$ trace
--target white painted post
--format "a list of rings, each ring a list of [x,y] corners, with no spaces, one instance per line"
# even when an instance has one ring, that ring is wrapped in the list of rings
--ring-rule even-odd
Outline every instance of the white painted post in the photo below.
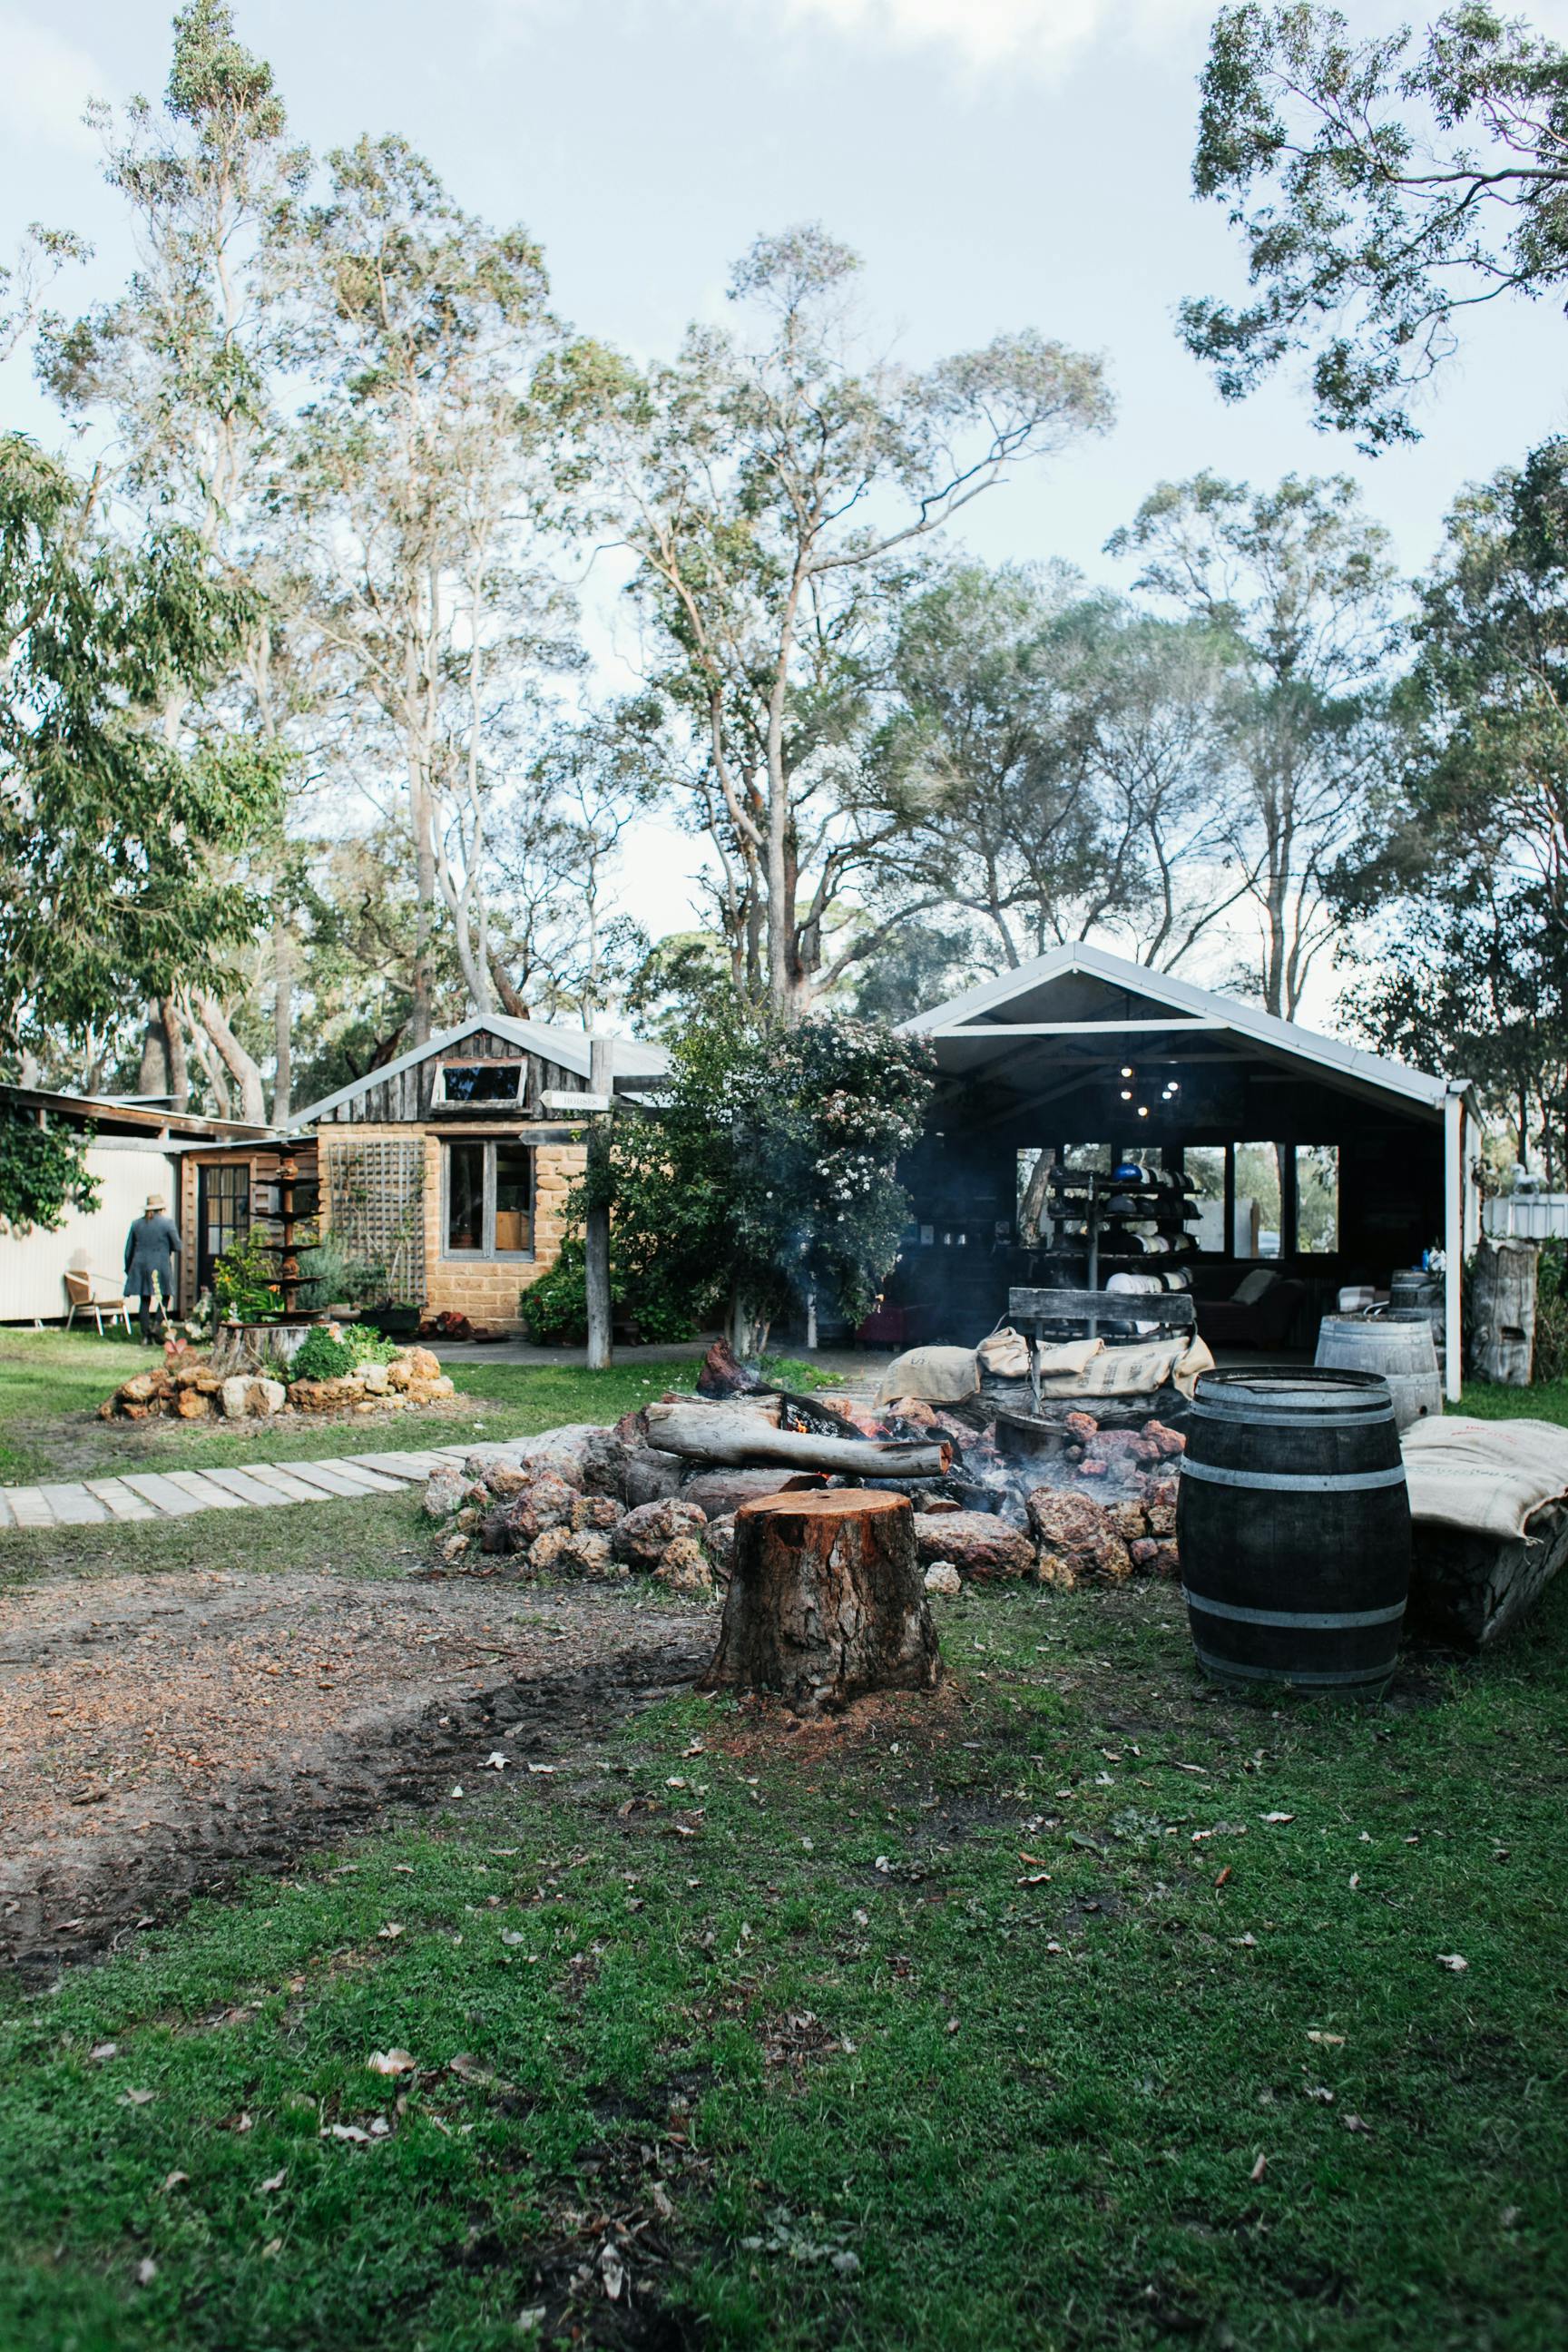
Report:
[[[1450,1093],[1445,1101],[1445,1297],[1446,1395],[1449,1403],[1460,1402],[1463,1376],[1462,1288],[1466,1234],[1465,1204],[1465,1108],[1462,1095]]]
[[[613,1318],[610,1286],[609,1212],[607,1205],[590,1205],[584,1223],[587,1321],[587,1367],[594,1370],[609,1368],[613,1354]],[[613,1097],[614,1040],[595,1033],[591,1036],[589,1089],[593,1096]],[[587,1150],[590,1178],[602,1173],[608,1157],[608,1118],[595,1115],[590,1125]]]

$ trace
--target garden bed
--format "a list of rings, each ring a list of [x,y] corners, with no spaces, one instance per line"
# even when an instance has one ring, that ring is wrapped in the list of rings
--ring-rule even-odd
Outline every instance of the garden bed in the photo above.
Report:
[[[456,1393],[454,1381],[441,1371],[439,1360],[423,1347],[393,1350],[355,1360],[353,1349],[329,1341],[324,1361],[342,1365],[314,1378],[296,1373],[285,1381],[273,1377],[264,1365],[226,1371],[184,1349],[171,1353],[165,1364],[127,1378],[99,1409],[100,1419],[139,1421],[168,1417],[189,1421],[269,1420],[279,1415],[305,1413],[319,1418],[384,1416],[450,1400]]]

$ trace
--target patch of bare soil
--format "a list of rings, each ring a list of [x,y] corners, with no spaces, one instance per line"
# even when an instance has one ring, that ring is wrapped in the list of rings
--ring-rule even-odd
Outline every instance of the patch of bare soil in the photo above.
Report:
[[[531,1591],[450,1584],[354,1584],[319,1576],[201,1574],[20,1588],[0,1604],[0,1959],[38,1982],[222,1884],[237,1868],[281,1867],[400,1801],[430,1801],[478,1769],[502,1733],[510,1748],[540,1754],[584,1740],[689,1682],[707,1660],[715,1633],[710,1612],[646,1601],[637,1588]]]

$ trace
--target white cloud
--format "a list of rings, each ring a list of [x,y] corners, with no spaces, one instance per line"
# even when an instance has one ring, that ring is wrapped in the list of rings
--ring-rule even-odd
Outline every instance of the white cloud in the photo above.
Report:
[[[1163,34],[1176,34],[1212,14],[1212,0],[783,0],[789,16],[826,23],[854,37],[900,49],[944,48],[972,70],[984,71],[1013,66],[1048,75],[1061,72],[1109,36],[1123,43],[1150,41]]]
[[[1208,23],[1215,0],[689,0],[679,12],[687,17],[750,16],[767,24],[823,27],[868,50],[944,53],[972,76],[1009,69],[1049,79],[1062,74],[1100,44],[1152,46]],[[525,24],[532,30],[550,24],[583,0],[484,0],[490,23],[507,38]],[[676,14],[679,0],[640,0],[644,13],[650,8]]]
[[[0,6],[0,129],[15,142],[96,153],[99,142],[81,120],[88,100],[95,95],[106,95],[106,79],[86,51],[15,7]]]

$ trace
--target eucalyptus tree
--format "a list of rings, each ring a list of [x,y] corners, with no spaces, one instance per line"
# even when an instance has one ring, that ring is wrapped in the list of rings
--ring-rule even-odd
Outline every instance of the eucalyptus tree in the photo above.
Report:
[[[1238,308],[1207,298],[1184,302],[1181,326],[1189,349],[1213,365],[1223,395],[1237,399],[1293,352],[1311,352],[1310,380],[1319,423],[1354,433],[1371,450],[1415,436],[1412,396],[1455,352],[1463,314],[1508,296],[1560,297],[1568,275],[1568,50],[1488,5],[1452,6],[1416,37],[1408,26],[1355,40],[1344,13],[1310,0],[1268,5],[1247,0],[1219,9],[1211,36],[1193,175],[1196,194],[1224,203],[1244,240],[1255,299]]]
[[[773,1013],[794,1019],[898,919],[874,916],[836,952],[831,936],[850,896],[873,897],[880,839],[847,815],[848,789],[872,681],[868,667],[889,600],[906,583],[923,546],[1017,464],[1106,425],[1111,410],[1099,362],[1026,331],[919,370],[889,362],[872,342],[855,297],[859,259],[816,226],[758,239],[731,276],[728,295],[744,321],[734,329],[692,326],[674,361],[639,371],[603,351],[578,351],[559,379],[590,435],[598,507],[631,555],[646,674],[685,733],[716,837],[759,928],[759,977]]]
[[[279,774],[265,748],[245,738],[172,737],[160,715],[182,698],[198,698],[226,672],[250,614],[191,533],[172,526],[132,545],[105,530],[95,489],[20,436],[0,436],[0,1048],[10,1060],[111,1029],[128,1003],[172,999],[181,989],[212,987],[226,959],[254,934],[258,908],[234,875],[231,855],[274,817]]]
[[[550,499],[549,421],[531,396],[535,373],[559,341],[539,247],[520,229],[494,232],[457,205],[428,165],[400,139],[387,138],[331,153],[323,200],[289,207],[275,236],[287,356],[314,394],[301,414],[277,499],[295,554],[308,636],[335,689],[337,764],[374,801],[383,778],[393,778],[405,807],[416,906],[411,1029],[416,1042],[431,1033],[437,925],[445,919],[474,1007],[494,1005],[489,835],[495,802],[527,754],[544,673],[576,664],[570,610],[541,552]]]
[[[890,707],[864,769],[867,815],[896,818],[896,837],[884,855],[913,920],[945,906],[973,917],[979,958],[1010,969],[1055,943],[1100,932],[1122,933],[1145,961],[1174,963],[1221,915],[1238,887],[1226,865],[1215,772],[1223,760],[1217,707],[1225,661],[1206,624],[1158,621],[1106,594],[1090,594],[1070,572],[959,565],[910,600],[897,619],[886,682]]]
[[[1382,914],[1374,950],[1352,990],[1352,1008],[1380,1042],[1468,1075],[1489,1087],[1515,1125],[1526,1165],[1536,1138],[1561,1162],[1568,1120],[1568,440],[1555,439],[1460,496],[1449,515],[1444,547],[1422,587],[1413,629],[1414,664],[1396,698],[1405,756],[1371,814],[1367,850],[1343,879],[1346,912]]]
[[[192,0],[174,16],[172,67],[161,108],[137,97],[118,118],[100,105],[90,110],[104,142],[106,179],[129,211],[138,263],[123,291],[75,322],[47,321],[39,344],[40,374],[70,416],[106,429],[105,470],[121,509],[181,523],[224,578],[248,590],[230,673],[210,680],[200,708],[180,686],[162,715],[171,740],[189,728],[254,733],[279,758],[300,693],[287,658],[288,631],[266,525],[268,488],[279,432],[269,309],[271,224],[310,171],[306,153],[293,144],[270,68],[239,43],[225,0]],[[160,1091],[182,1066],[181,1014],[204,1033],[195,1042],[201,1060],[228,1072],[253,1110],[262,1086],[257,1060],[236,1034],[232,973],[150,1009],[143,1072]],[[238,844],[236,850],[269,888],[276,1115],[287,1118],[294,903],[281,881],[288,860],[280,825],[268,841]]]
[[[1159,485],[1108,549],[1142,562],[1137,585],[1199,624],[1223,650],[1227,675],[1222,700],[1226,772],[1215,797],[1214,833],[1232,864],[1226,892],[1252,912],[1259,939],[1250,977],[1267,1011],[1292,1019],[1314,963],[1337,929],[1336,898],[1389,754],[1380,726],[1381,690],[1394,639],[1394,576],[1384,530],[1367,518],[1350,479],[1285,478],[1274,491],[1258,492],[1205,472],[1185,483]]]

